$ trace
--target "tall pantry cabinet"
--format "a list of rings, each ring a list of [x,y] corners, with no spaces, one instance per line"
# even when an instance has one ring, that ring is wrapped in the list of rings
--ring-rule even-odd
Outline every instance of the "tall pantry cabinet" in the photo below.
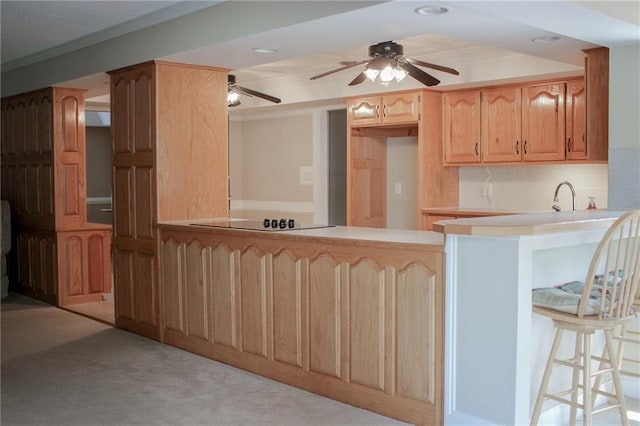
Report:
[[[15,249],[11,251],[8,265],[12,288],[35,298],[59,306],[102,300],[103,293],[110,293],[111,283],[109,250],[111,226],[87,223],[86,204],[86,190],[84,90],[70,88],[50,87],[2,99],[1,167],[2,173],[2,198],[9,201],[12,211],[12,236]]]
[[[161,296],[158,272],[158,244],[156,224],[160,221],[191,220],[228,216],[228,176],[227,149],[228,131],[226,98],[227,90],[227,70],[158,61],[153,61],[110,72],[111,84],[113,176],[115,313],[117,326],[160,341],[160,310]]]

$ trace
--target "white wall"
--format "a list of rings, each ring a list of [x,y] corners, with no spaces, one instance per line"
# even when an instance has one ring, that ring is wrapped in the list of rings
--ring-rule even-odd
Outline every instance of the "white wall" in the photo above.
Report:
[[[617,208],[640,208],[640,45],[630,46],[610,49],[609,106],[609,206]]]
[[[584,165],[559,164],[559,165],[478,167],[460,167],[460,207],[483,209],[487,208],[520,212],[551,211],[555,188],[561,181],[569,181],[576,189],[576,209],[581,210],[586,208],[589,196],[595,196],[598,208],[607,207],[607,172],[608,168],[606,164]],[[570,190],[565,185],[559,192],[559,204],[562,210],[570,210],[572,206]],[[491,184],[491,197],[484,197],[484,183]]]
[[[386,214],[387,228],[394,229],[417,229],[417,213],[418,209],[417,194],[418,172],[418,148],[417,137],[405,137],[387,138],[387,172],[386,187],[387,197]],[[396,193],[396,185],[400,185],[400,193]]]
[[[265,217],[276,218],[291,218],[308,223],[313,221],[313,115],[310,111],[299,114],[277,115],[266,117],[245,118],[240,121],[231,119],[229,130],[231,216],[261,219]],[[308,182],[301,181],[301,169],[311,171]]]

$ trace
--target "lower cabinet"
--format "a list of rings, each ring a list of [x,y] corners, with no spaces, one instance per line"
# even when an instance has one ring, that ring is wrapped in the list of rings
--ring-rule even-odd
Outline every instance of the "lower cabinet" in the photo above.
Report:
[[[19,228],[16,232],[16,243],[17,275],[11,278],[21,290],[29,296],[57,306],[64,306],[81,303],[100,301],[105,293],[111,293],[111,226],[105,225],[90,224],[83,228],[75,230],[55,231],[32,228]]]
[[[293,238],[283,239],[236,235],[161,229],[161,275],[164,325],[163,334],[164,342],[297,387],[408,422],[424,424],[443,424],[443,246],[361,243],[350,240],[313,241]]]

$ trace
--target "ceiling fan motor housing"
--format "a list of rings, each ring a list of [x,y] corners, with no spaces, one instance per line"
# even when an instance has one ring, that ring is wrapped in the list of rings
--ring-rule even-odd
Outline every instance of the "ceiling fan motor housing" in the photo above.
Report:
[[[403,46],[392,41],[388,41],[379,43],[369,46],[369,57],[382,57],[391,58],[403,55]]]

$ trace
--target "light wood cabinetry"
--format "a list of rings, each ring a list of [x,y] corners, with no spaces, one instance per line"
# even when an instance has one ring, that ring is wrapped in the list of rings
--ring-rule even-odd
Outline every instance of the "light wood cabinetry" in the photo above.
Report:
[[[575,162],[606,162],[608,154],[608,50],[603,48],[586,51],[586,78],[571,78],[560,81],[546,81],[523,85],[508,85],[445,93],[443,105],[444,119],[443,145],[445,165],[472,165]],[[479,125],[480,138],[480,156],[475,155],[474,135]],[[479,95],[481,107],[478,118],[473,107]]]
[[[527,161],[552,161],[565,159],[565,82],[527,86],[522,87],[522,160]]]
[[[443,98],[444,130],[443,138],[445,162],[450,164],[461,163],[469,163],[480,162],[481,139],[480,132],[480,91],[470,91],[468,92],[444,93]]]
[[[2,141],[1,145],[2,197],[11,204],[13,224],[12,231],[16,239],[16,249],[9,254],[9,273],[11,277],[12,289],[52,304],[62,306],[77,303],[102,300],[102,295],[111,290],[110,259],[110,225],[87,224],[84,106],[84,90],[68,88],[52,87],[2,99]]]
[[[586,147],[586,113],[585,109],[586,105],[586,94],[584,81],[573,81],[566,84],[566,158],[579,160],[588,159]]]
[[[347,224],[351,226],[386,227],[386,203],[387,167],[386,160],[387,138],[412,136],[417,138],[417,176],[418,188],[416,196],[418,208],[442,205],[458,205],[458,169],[443,167],[442,120],[442,93],[429,90],[416,91],[385,95],[388,111],[392,111],[387,117],[394,116],[382,122],[361,121],[348,113],[347,158]],[[348,99],[349,111],[371,104],[371,99],[382,99],[382,97]],[[420,222],[420,212],[416,211],[416,223]],[[402,111],[410,112],[404,120]],[[419,106],[418,114],[414,113],[416,106]],[[406,105],[413,105],[409,109]]]
[[[522,104],[520,87],[507,87],[482,90],[481,111],[481,142],[482,162],[489,163],[521,161],[521,151],[522,153],[521,126]]]
[[[200,227],[160,224],[160,254],[164,326],[163,337],[165,342],[267,377],[392,417],[417,424],[443,424],[443,417],[443,246],[307,237],[279,234],[226,230],[204,230]]]
[[[196,219],[228,216],[227,165],[227,143],[226,70],[155,61],[111,72],[114,235],[114,265],[116,326],[156,339],[160,339],[159,285],[157,274],[157,240],[155,224],[160,220]]]
[[[605,161],[608,159],[609,87],[609,49],[604,47],[586,50],[585,67],[586,115],[586,156],[589,161]]]
[[[358,126],[382,124],[414,123],[419,120],[420,110],[420,91],[414,91],[412,92],[401,92],[388,94],[381,96],[376,96],[348,99],[348,119],[352,126]]]

